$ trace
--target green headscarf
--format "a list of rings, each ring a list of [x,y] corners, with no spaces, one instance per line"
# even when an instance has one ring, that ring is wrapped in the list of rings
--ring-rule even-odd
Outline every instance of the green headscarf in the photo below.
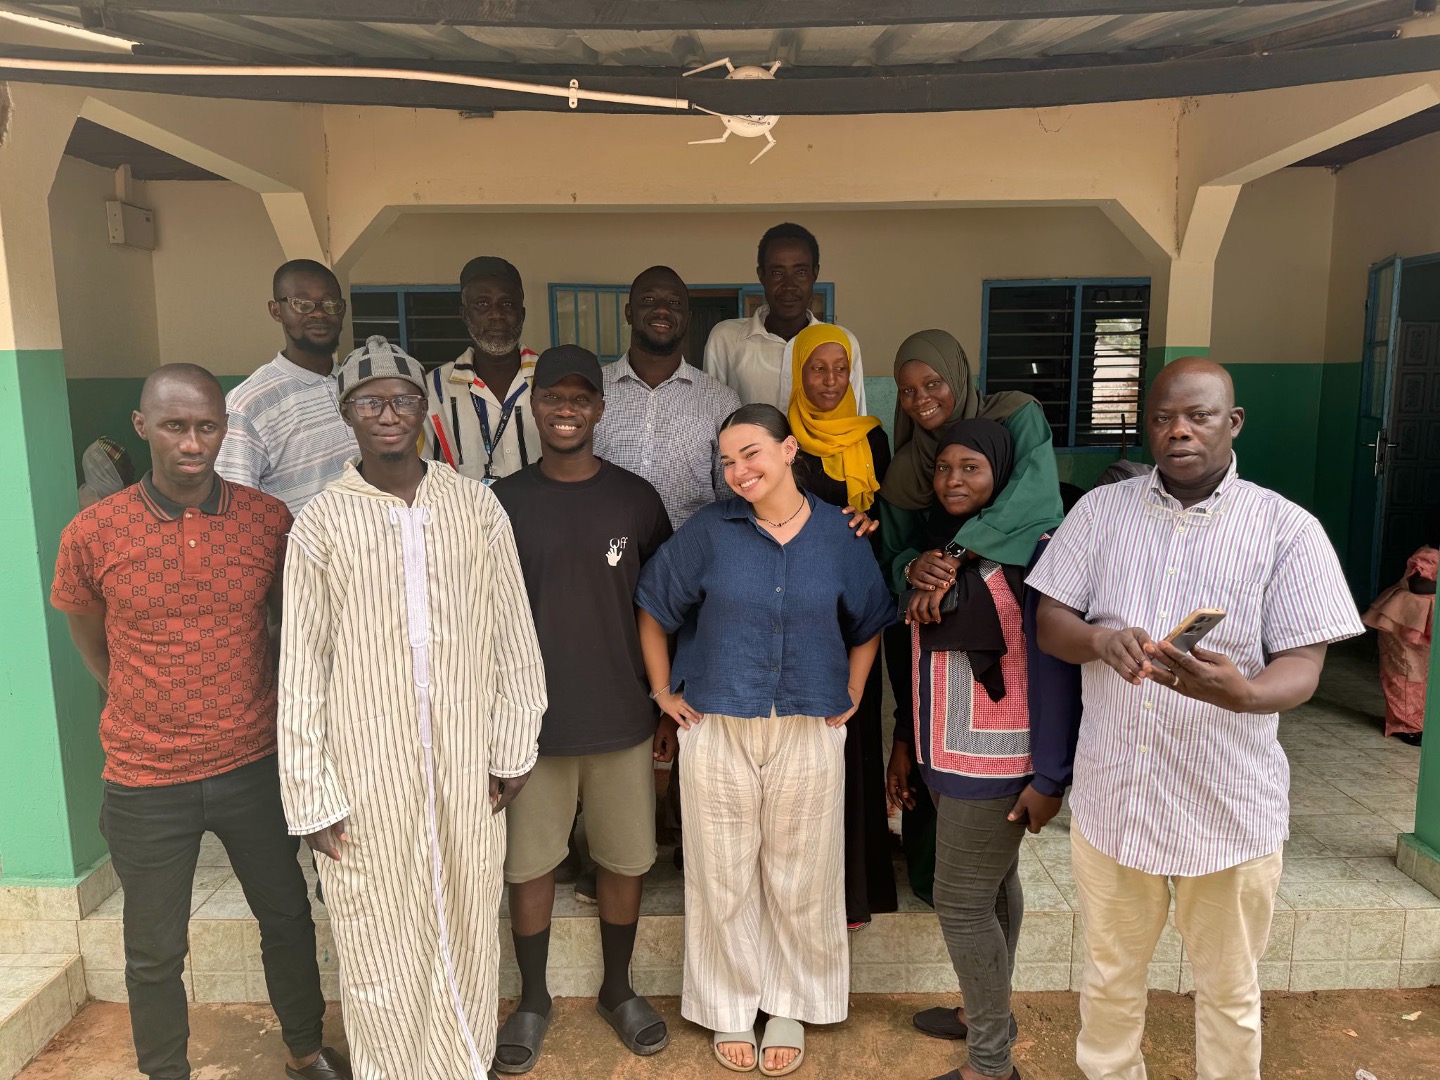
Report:
[[[957,340],[947,331],[932,329],[913,334],[901,344],[894,361],[894,374],[897,380],[902,367],[911,360],[921,361],[935,370],[946,382],[954,395],[955,406],[946,423],[977,417],[1002,422],[1030,403],[1038,404],[1035,398],[1022,392],[1008,391],[986,396],[979,393],[965,352]],[[942,429],[927,431],[916,426],[897,400],[893,431],[894,456],[881,486],[880,496],[893,505],[904,509],[923,510],[934,504],[933,473]],[[1056,505],[1060,502],[1057,488]]]

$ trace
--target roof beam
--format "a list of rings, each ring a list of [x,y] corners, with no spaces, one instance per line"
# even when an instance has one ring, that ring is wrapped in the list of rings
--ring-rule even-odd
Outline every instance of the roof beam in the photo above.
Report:
[[[963,5],[950,0],[824,0],[642,0],[623,3],[595,3],[590,0],[527,0],[517,3],[494,0],[103,0],[103,7],[113,12],[130,11],[262,16],[281,18],[369,21],[574,30],[761,29],[998,21],[1143,14],[1213,9],[1217,10],[1306,3],[1314,0],[969,0]]]
[[[1263,52],[1322,44],[1382,29],[1395,28],[1398,34],[1398,25],[1415,16],[1422,6],[1416,0],[1377,0],[1377,2],[1339,14],[1207,49],[1197,55],[1219,57]]]
[[[924,74],[850,74],[829,78],[780,78],[773,80],[680,79],[677,75],[586,75],[580,83],[584,89],[667,97],[686,97],[704,108],[725,114],[853,114],[986,110],[1237,93],[1287,86],[1343,81],[1440,70],[1440,36],[1313,48],[1260,55],[1082,67],[1057,65],[1045,60],[1008,62],[999,70],[973,71],[977,65],[953,64],[928,69]],[[212,97],[406,107],[568,111],[566,100],[476,88],[383,79],[348,79],[316,69],[316,76],[297,78],[216,75],[194,76],[52,73],[7,66],[4,58],[37,53],[0,47],[0,79]],[[581,111],[651,112],[630,106],[585,102]],[[533,75],[535,82],[549,82],[556,77]]]

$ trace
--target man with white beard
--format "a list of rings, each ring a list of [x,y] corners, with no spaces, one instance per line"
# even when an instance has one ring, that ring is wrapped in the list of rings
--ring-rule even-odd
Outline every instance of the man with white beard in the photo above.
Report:
[[[530,391],[537,354],[520,343],[525,319],[524,292],[520,274],[510,262],[495,256],[480,256],[467,263],[460,273],[461,315],[473,343],[460,357],[430,372],[427,378],[429,400],[425,425],[423,457],[448,463],[464,476],[487,483],[511,474],[539,459],[541,447],[530,405]]]

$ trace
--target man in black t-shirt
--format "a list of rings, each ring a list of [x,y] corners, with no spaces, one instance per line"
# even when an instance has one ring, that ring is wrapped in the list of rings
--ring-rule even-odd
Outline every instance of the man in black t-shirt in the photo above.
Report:
[[[492,489],[510,516],[547,673],[548,703],[539,740],[540,757],[529,780],[508,810],[506,871],[513,941],[522,980],[521,1001],[498,1035],[495,1069],[508,1074],[528,1072],[537,1061],[552,1009],[545,977],[557,866],[565,859],[577,799],[583,802],[589,849],[599,866],[597,886],[604,973],[596,1007],[633,1053],[647,1056],[664,1048],[670,1038],[664,1020],[628,981],[644,876],[656,859],[653,743],[659,713],[650,697],[640,649],[633,596],[641,567],[672,533],[661,497],[647,481],[594,455],[593,432],[604,410],[603,381],[596,355],[576,345],[548,349],[536,363],[531,401],[543,453],[541,461],[497,482]]]

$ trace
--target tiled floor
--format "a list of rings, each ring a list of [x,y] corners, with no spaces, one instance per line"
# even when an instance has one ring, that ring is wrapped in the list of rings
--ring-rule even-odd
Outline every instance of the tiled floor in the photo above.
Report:
[[[1280,736],[1292,762],[1292,830],[1264,974],[1267,988],[1315,989],[1440,985],[1440,900],[1400,872],[1395,865],[1395,834],[1412,830],[1419,750],[1381,735],[1382,706],[1373,665],[1352,653],[1335,653],[1315,701],[1282,717]],[[1020,856],[1027,914],[1016,971],[1017,988],[1041,990],[1077,986],[1084,945],[1069,858],[1069,810],[1064,810],[1040,835],[1027,837]],[[218,840],[206,837],[192,899],[192,996],[201,1001],[263,1000],[256,928]],[[856,992],[920,991],[953,987],[954,979],[930,909],[909,890],[897,857],[901,909],[850,938]],[[648,993],[677,993],[683,934],[683,881],[666,846],[647,880],[636,966],[637,987]],[[577,901],[570,886],[558,890],[551,956],[552,989],[559,994],[593,993],[600,969],[594,907]],[[104,1000],[124,1000],[119,925],[122,899],[117,892],[79,926],[91,994]],[[1150,973],[1157,989],[1189,989],[1189,965],[1173,927],[1162,940]],[[316,904],[322,971],[328,992],[335,989],[336,969],[325,908]],[[502,991],[512,990],[515,979],[507,932],[502,922]],[[301,852],[305,873],[314,882],[307,853]]]
[[[77,957],[52,954],[8,954],[0,954],[0,1077],[12,1077],[76,1012],[87,999],[82,967]]]

